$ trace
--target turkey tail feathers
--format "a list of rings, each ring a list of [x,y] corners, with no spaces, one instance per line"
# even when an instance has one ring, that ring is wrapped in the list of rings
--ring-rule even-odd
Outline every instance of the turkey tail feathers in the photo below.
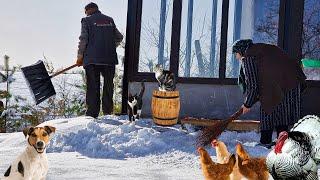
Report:
[[[296,123],[294,125],[291,130],[292,131],[293,131],[300,125],[306,121],[312,120],[315,121],[320,124],[320,118],[318,116],[314,115],[308,115],[306,116],[305,116]]]

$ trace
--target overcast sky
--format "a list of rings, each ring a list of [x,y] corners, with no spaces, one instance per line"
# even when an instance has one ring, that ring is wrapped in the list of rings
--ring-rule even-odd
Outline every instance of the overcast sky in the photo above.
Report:
[[[56,67],[66,66],[74,64],[77,52],[77,44],[81,26],[80,21],[84,14],[84,6],[90,2],[96,2],[103,13],[114,18],[116,24],[121,32],[125,34],[127,6],[127,0],[56,0],[52,1],[46,0],[1,0],[0,23],[0,64],[3,65],[3,56],[6,54],[11,57],[11,65],[28,65],[33,63],[40,59],[43,59],[43,54],[54,63]]]

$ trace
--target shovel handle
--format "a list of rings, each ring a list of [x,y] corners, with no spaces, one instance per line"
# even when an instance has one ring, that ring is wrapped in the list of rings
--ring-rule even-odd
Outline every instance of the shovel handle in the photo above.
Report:
[[[52,78],[61,74],[65,72],[78,66],[78,64],[73,64],[75,65],[72,65],[68,67],[57,72],[56,72],[49,77]]]

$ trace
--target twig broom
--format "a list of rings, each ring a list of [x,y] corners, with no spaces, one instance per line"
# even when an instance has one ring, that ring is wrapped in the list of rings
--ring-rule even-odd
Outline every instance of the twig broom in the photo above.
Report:
[[[243,111],[243,110],[241,107],[239,110],[230,117],[228,119],[220,121],[215,124],[211,126],[206,127],[201,130],[196,140],[196,146],[199,147],[204,147],[208,145],[215,139],[222,134],[223,131],[227,128],[228,124],[237,119],[242,115]]]

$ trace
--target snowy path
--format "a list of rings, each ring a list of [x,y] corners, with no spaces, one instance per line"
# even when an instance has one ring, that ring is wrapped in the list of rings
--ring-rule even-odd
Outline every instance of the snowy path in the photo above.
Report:
[[[186,169],[171,167],[170,165],[164,166],[160,164],[156,164],[150,163],[155,159],[151,158],[130,158],[125,160],[103,159],[95,159],[82,156],[77,153],[50,153],[48,157],[50,160],[51,168],[48,176],[48,180],[68,179],[69,180],[82,180],[94,179],[98,180],[117,179],[157,179],[161,180],[172,179],[202,179],[201,172],[198,168],[194,168],[191,172],[189,167],[184,167],[188,169]],[[61,168],[66,167],[68,168]]]
[[[192,180],[197,179],[203,179],[199,163],[199,157],[193,144],[197,133],[186,133],[179,131],[179,127],[161,128],[153,127],[151,121],[146,119],[138,121],[136,126],[124,125],[126,117],[109,116],[97,121],[84,117],[56,120],[45,122],[58,128],[48,148],[49,169],[48,180],[85,180],[93,179],[97,180],[130,179],[152,179],[171,180],[188,179]],[[22,133],[3,134],[0,134],[0,173],[3,174],[10,164],[18,154],[25,149],[26,142]],[[259,135],[253,132],[243,133],[227,132],[222,135],[220,139],[226,142],[230,152],[234,152],[234,148],[237,142],[242,142],[247,150],[255,156],[266,155],[269,151],[260,147],[253,147],[257,142]],[[213,157],[216,153],[211,149],[210,153]]]

